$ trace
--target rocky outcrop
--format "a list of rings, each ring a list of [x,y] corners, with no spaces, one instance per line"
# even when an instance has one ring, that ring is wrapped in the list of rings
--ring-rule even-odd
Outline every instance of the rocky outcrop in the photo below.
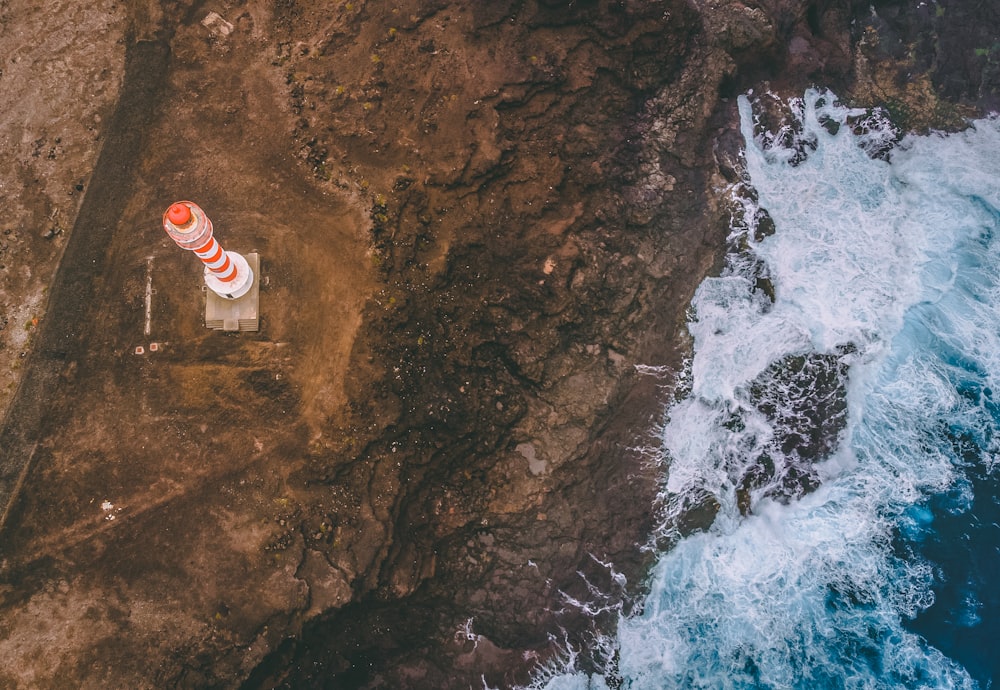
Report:
[[[954,129],[962,126],[966,118],[1000,107],[1000,47],[996,42],[996,28],[1000,20],[1000,11],[990,3],[941,2],[913,5],[900,2],[876,3],[872,11],[860,17],[854,31],[854,81],[849,94],[860,102],[885,107],[902,130]]]
[[[584,647],[594,629],[609,625],[639,587],[646,562],[637,547],[648,536],[657,481],[641,452],[661,401],[657,381],[638,377],[635,365],[676,365],[683,305],[720,256],[726,222],[718,196],[733,162],[718,145],[734,133],[733,113],[726,97],[759,80],[794,93],[813,80],[839,87],[860,103],[886,101],[887,93],[869,89],[897,56],[873,50],[872,37],[891,27],[863,10],[852,3],[775,2],[491,3],[488,9],[443,2],[401,6],[384,17],[362,2],[333,9],[292,4],[275,18],[283,29],[280,56],[298,121],[294,134],[301,157],[320,181],[362,198],[370,210],[372,260],[383,285],[369,304],[352,360],[352,415],[335,435],[346,441],[317,448],[299,481],[337,486],[361,498],[384,490],[385,506],[373,508],[384,534],[383,546],[346,607],[324,613],[259,669],[252,688],[279,681],[289,688],[318,683],[325,677],[352,688],[386,682],[395,687],[463,686],[484,677],[489,685],[510,685],[562,646]],[[958,112],[939,99],[905,124],[939,123]],[[789,444],[826,444],[840,423],[833,419],[821,439]],[[900,6],[883,10],[907,27]]]
[[[639,378],[635,365],[674,365],[685,304],[700,279],[717,260],[727,224],[714,200],[711,134],[720,88],[736,74],[738,54],[770,49],[774,32],[761,10],[693,7],[685,3],[492,3],[489,10],[442,2],[399,7],[399,13],[375,17],[369,5],[332,8],[295,6],[275,21],[285,29],[280,60],[299,119],[295,134],[302,159],[322,182],[365,199],[370,208],[372,255],[383,284],[368,306],[348,385],[356,402],[349,423],[329,437],[346,440],[316,449],[299,481],[329,483],[362,498],[377,485],[390,494],[378,517],[386,534],[384,550],[356,590],[356,604],[326,614],[272,661],[282,679],[291,688],[329,676],[353,686],[381,679],[396,687],[460,686],[484,676],[491,685],[523,681],[532,663],[511,664],[511,658],[543,659],[554,653],[553,635],[579,647],[595,623],[584,611],[600,591],[605,625],[641,582],[645,558],[637,547],[651,530],[657,479],[641,452],[659,409],[658,380]]]

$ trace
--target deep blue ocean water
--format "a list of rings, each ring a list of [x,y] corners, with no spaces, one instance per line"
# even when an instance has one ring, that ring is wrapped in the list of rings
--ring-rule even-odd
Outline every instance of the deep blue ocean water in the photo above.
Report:
[[[534,686],[555,690],[591,688],[989,688],[1000,675],[1000,341],[1000,123],[994,119],[976,121],[963,133],[905,138],[890,148],[892,125],[876,115],[839,106],[834,95],[812,90],[793,104],[800,125],[765,137],[756,128],[752,96],[740,101],[748,178],[733,225],[732,250],[724,273],[703,282],[691,306],[689,328],[695,344],[686,382],[691,392],[668,409],[662,431],[664,536],[676,544],[660,556],[639,614],[622,618],[616,638],[600,641],[610,662],[602,676],[577,670],[572,654],[563,666],[540,675]],[[687,536],[670,533],[675,515],[706,502],[719,508],[709,529]]]

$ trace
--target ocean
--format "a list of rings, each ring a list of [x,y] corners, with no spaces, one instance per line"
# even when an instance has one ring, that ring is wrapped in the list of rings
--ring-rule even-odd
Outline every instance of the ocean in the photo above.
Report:
[[[695,343],[682,394],[665,412],[662,437],[662,549],[644,601],[620,621],[616,637],[595,642],[605,663],[601,674],[579,670],[577,649],[539,675],[533,687],[555,690],[622,688],[989,688],[1000,675],[1000,438],[1000,121],[979,119],[961,133],[898,137],[882,113],[848,109],[830,92],[812,90],[790,103],[798,122],[777,132],[762,133],[754,95],[739,98],[748,180],[735,191],[731,249],[725,271],[702,282],[690,307],[689,329]],[[715,515],[710,527],[692,534],[677,533],[675,516],[697,507]]]

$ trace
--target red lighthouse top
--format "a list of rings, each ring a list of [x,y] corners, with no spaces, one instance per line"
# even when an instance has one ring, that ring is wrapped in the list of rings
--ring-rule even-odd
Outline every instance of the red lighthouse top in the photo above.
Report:
[[[175,203],[170,206],[167,212],[167,217],[173,225],[181,226],[187,224],[190,220],[192,215],[190,209],[187,205],[180,203]]]
[[[163,226],[168,235],[183,249],[196,251],[206,247],[212,239],[213,231],[212,223],[198,205],[189,201],[180,201],[172,204],[163,215]]]

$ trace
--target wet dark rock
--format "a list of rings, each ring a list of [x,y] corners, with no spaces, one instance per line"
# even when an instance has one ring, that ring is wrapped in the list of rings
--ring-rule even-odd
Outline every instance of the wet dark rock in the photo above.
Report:
[[[905,130],[950,129],[961,127],[964,119],[986,109],[996,109],[1000,100],[1000,84],[995,56],[995,27],[1000,19],[997,8],[991,3],[942,2],[917,4],[891,1],[876,3],[866,16],[859,15],[851,33],[857,48],[855,81],[851,90],[853,96],[865,104],[881,103],[887,108],[896,123]]]
[[[772,148],[787,149],[795,152],[788,160],[791,165],[797,165],[807,158],[809,154],[816,149],[817,142],[803,136],[803,128],[801,108],[798,102],[789,100],[774,92],[765,92],[751,98],[756,118],[754,129],[754,136],[765,149]]]
[[[1000,88],[996,67],[997,52],[995,27],[1000,20],[1000,9],[992,3],[973,3],[951,2],[927,3],[913,7],[903,2],[882,2],[877,4],[863,31],[874,29],[878,39],[870,41],[869,50],[880,59],[887,59],[900,65],[900,77],[906,81],[920,75],[929,75],[935,91],[941,98],[957,103],[972,103],[994,108]]]
[[[684,512],[673,527],[677,528],[675,537],[683,537],[707,529],[714,521],[720,509],[718,501],[714,496],[706,492],[699,496],[695,496],[690,499],[691,508]],[[668,543],[662,543],[657,546],[666,549],[674,544]]]
[[[810,354],[789,357],[771,366],[751,385],[749,398],[752,404],[772,421],[778,431],[775,443],[784,455],[794,455],[803,459],[819,459],[824,457],[836,446],[838,435],[846,423],[846,379],[848,365],[842,353],[824,355],[810,352]]]
[[[846,389],[849,356],[853,351],[852,346],[846,346],[836,353],[828,354],[812,353],[788,357],[765,370],[749,387],[749,402],[769,419],[775,435],[756,463],[740,479],[737,494],[740,510],[745,514],[751,511],[753,502],[765,497],[788,501],[815,489],[820,484],[813,465],[826,458],[837,445],[847,420]]]

